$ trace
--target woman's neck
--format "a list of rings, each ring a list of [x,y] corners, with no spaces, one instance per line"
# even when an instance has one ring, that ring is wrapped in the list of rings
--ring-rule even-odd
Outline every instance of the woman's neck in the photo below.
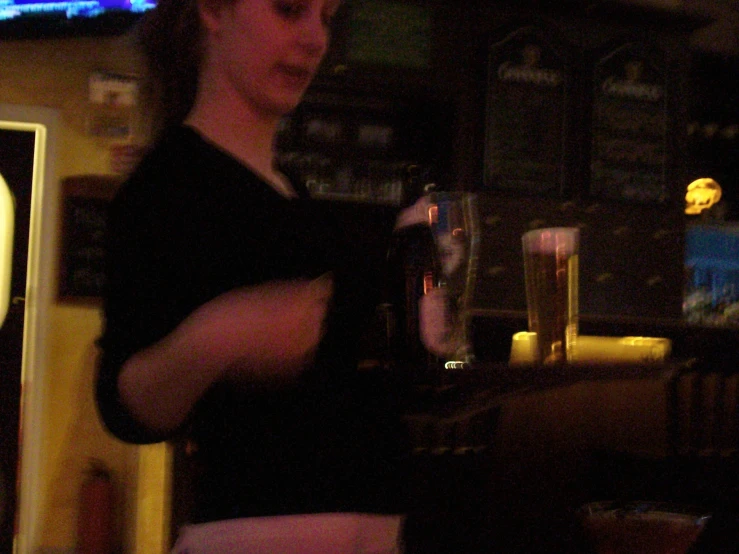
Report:
[[[221,110],[197,105],[186,119],[184,123],[196,129],[211,141],[238,158],[261,172],[271,171],[274,155],[274,140],[277,126],[276,122],[265,121],[258,118],[242,114],[226,114]]]
[[[274,163],[274,141],[279,119],[260,118],[248,113],[236,114],[227,114],[221,109],[196,104],[184,123],[194,128],[206,138],[238,159],[258,174],[281,195],[290,198],[298,195],[283,174],[276,170]]]

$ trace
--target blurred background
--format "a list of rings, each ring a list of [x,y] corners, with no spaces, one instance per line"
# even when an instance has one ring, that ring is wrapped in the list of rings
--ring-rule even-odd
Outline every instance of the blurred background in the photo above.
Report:
[[[710,353],[729,359],[739,352],[733,284],[738,255],[733,243],[739,212],[739,3],[727,0],[564,0],[554,3],[471,0],[347,0],[338,17],[333,47],[304,104],[284,122],[278,147],[281,162],[302,177],[316,198],[335,203],[353,234],[376,256],[372,222],[391,218],[407,187],[409,166],[441,189],[479,192],[481,248],[472,322],[478,359],[495,363],[507,360],[512,332],[526,329],[520,235],[534,226],[576,225],[581,228],[581,331],[590,334],[669,336],[679,357]],[[7,316],[1,330],[0,554],[10,553],[14,539],[21,553],[72,553],[76,548],[82,491],[93,469],[106,468],[112,493],[110,530],[116,552],[166,553],[172,529],[172,454],[167,446],[135,447],[115,441],[100,427],[92,397],[97,338],[100,332],[101,242],[105,206],[147,142],[147,124],[139,115],[140,65],[134,45],[136,23],[145,5],[133,2],[99,20],[61,17],[53,11],[43,17],[16,18],[30,11],[28,1],[0,5],[0,172],[14,201],[13,259],[3,286]],[[628,390],[615,393],[617,420],[627,426],[649,409],[632,413]],[[706,180],[689,196],[688,186],[700,178]]]

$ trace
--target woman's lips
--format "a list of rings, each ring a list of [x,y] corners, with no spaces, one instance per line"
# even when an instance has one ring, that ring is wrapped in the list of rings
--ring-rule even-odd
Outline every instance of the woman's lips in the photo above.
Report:
[[[283,65],[278,65],[278,70],[284,81],[290,86],[296,88],[303,88],[309,85],[314,73],[314,70],[301,66]]]

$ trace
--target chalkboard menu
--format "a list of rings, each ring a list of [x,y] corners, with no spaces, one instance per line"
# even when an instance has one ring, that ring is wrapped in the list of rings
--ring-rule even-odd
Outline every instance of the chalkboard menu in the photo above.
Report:
[[[489,52],[485,148],[485,167],[484,180],[486,188],[529,193],[562,194],[566,192],[566,145],[569,68],[565,47],[536,28],[527,26],[514,31],[500,41],[491,45]]]
[[[66,178],[62,183],[62,228],[60,266],[59,295],[62,299],[96,299],[101,296],[105,281],[103,264],[108,205],[118,187],[120,180],[114,177],[87,175]]]
[[[667,168],[667,140],[668,118],[664,62],[659,54],[632,42],[614,49],[598,60],[594,68],[594,83],[592,115],[591,176],[591,194],[599,198],[650,202],[661,202],[667,200],[666,172]]]

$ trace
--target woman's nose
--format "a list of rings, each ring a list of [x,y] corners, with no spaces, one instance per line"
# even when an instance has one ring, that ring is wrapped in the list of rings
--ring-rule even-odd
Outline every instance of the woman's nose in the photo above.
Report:
[[[300,38],[301,45],[314,56],[323,56],[328,47],[330,34],[329,28],[325,23],[321,14],[317,13],[306,19],[304,24],[301,29]]]

